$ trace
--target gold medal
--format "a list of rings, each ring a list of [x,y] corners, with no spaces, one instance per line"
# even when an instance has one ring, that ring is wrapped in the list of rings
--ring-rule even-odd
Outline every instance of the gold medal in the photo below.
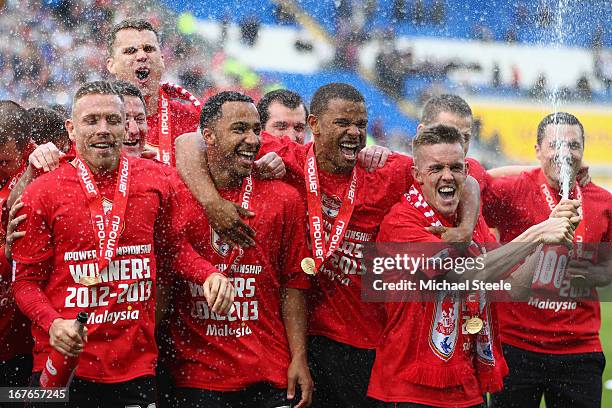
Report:
[[[315,275],[316,273],[316,265],[314,259],[309,257],[307,257],[301,260],[301,267],[304,272],[309,275]]]
[[[476,316],[475,316],[471,318],[466,322],[466,329],[469,334],[475,334],[479,333],[482,330],[483,326],[483,320]]]
[[[81,285],[88,286],[93,286],[99,283],[99,278],[96,276],[90,277],[92,276],[85,276],[81,278],[80,278],[79,282]]]

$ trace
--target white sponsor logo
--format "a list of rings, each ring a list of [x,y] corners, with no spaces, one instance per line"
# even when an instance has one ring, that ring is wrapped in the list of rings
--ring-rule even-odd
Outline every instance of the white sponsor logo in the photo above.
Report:
[[[127,310],[116,312],[110,312],[105,309],[104,313],[100,313],[90,312],[87,322],[88,325],[95,324],[99,324],[109,322],[115,324],[120,321],[133,320],[139,320],[139,310]]]
[[[316,161],[315,157],[312,157],[308,159],[307,166],[307,170],[309,190],[310,192],[316,194],[314,195],[318,195],[318,191],[316,171]]]

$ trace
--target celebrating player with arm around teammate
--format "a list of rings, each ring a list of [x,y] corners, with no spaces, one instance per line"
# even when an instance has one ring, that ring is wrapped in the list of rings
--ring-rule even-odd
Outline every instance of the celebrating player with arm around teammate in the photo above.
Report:
[[[190,247],[183,247],[177,237],[180,227],[175,222],[178,210],[172,187],[179,180],[167,172],[167,168],[151,161],[127,156],[121,151],[126,129],[125,112],[122,98],[110,83],[101,81],[83,85],[74,96],[72,118],[66,122],[71,139],[76,145],[76,160],[62,162],[58,169],[39,177],[27,187],[23,195],[26,235],[15,243],[12,253],[17,264],[13,292],[20,308],[33,321],[32,330],[35,340],[34,373],[41,371],[50,352],[54,349],[67,356],[81,355],[76,374],[71,386],[69,406],[88,406],[103,403],[120,406],[133,404],[146,406],[155,402],[154,372],[157,353],[154,335],[155,282],[158,277],[157,255],[171,259],[174,253],[188,253]],[[227,285],[227,279],[204,259],[195,256],[191,279],[200,284]],[[87,329],[82,337],[74,327],[74,317],[81,311],[88,312]],[[223,303],[228,307],[231,299],[212,299],[214,312],[223,313]]]
[[[365,146],[367,119],[367,110],[363,95],[350,84],[334,83],[320,87],[313,97],[308,122],[313,134],[313,142],[303,145],[293,142],[288,137],[278,138],[262,132],[260,154],[273,151],[283,158],[287,171],[286,179],[297,189],[302,197],[307,197],[311,239],[311,254],[306,263],[306,271],[319,273],[309,294],[309,361],[315,382],[314,406],[330,407],[369,406],[373,402],[366,398],[367,385],[384,318],[384,310],[380,304],[366,303],[361,300],[361,276],[366,273],[363,261],[364,245],[375,240],[379,225],[387,211],[410,185],[412,160],[406,156],[394,154],[390,156],[384,167],[368,172],[359,162],[359,154]],[[470,189],[462,198],[462,230],[472,230],[478,213],[478,185],[471,179]],[[196,177],[191,184],[202,184],[204,177]],[[201,174],[195,170],[190,170],[192,175]],[[477,198],[468,205],[469,198]],[[181,150],[177,142],[177,153]]]
[[[491,399],[495,407],[538,407],[543,394],[547,405],[566,406],[599,407],[601,403],[602,377],[605,361],[599,337],[601,321],[599,304],[595,287],[608,284],[612,275],[609,244],[612,240],[612,195],[604,189],[592,183],[582,186],[576,180],[581,167],[586,139],[583,126],[574,115],[564,112],[555,112],[543,118],[538,126],[535,150],[541,167],[513,177],[500,178],[491,183],[484,197],[483,212],[489,224],[498,228],[502,243],[511,240],[522,230],[551,216],[559,216],[562,212],[580,208],[581,218],[574,235],[574,249],[570,254],[566,248],[551,245],[544,248],[546,262],[535,270],[533,286],[540,288],[540,296],[532,295],[527,302],[500,305],[501,338],[511,375],[506,379],[504,389]],[[568,199],[562,199],[560,192],[562,185],[561,168],[565,165],[570,170],[568,176]]]
[[[380,344],[377,349],[368,395],[380,401],[380,407],[463,407],[482,406],[484,393],[499,390],[507,370],[502,354],[496,315],[497,304],[491,303],[485,291],[460,292],[447,290],[434,292],[436,301],[422,302],[415,298],[386,303],[387,319]],[[414,184],[383,220],[377,241],[381,243],[407,243],[406,248],[414,248],[415,243],[420,243],[418,251],[429,257],[478,257],[485,253],[483,267],[468,268],[460,274],[434,266],[419,267],[418,279],[428,280],[437,278],[460,282],[469,280],[494,281],[504,278],[519,286],[528,288],[536,261],[539,245],[547,242],[570,244],[573,226],[568,218],[550,219],[530,228],[518,237],[514,245],[498,248],[481,215],[473,232],[472,241],[463,254],[442,243],[441,239],[427,230],[432,226],[450,227],[456,224],[459,196],[464,187],[468,169],[464,154],[464,139],[458,128],[441,125],[421,128],[413,141],[414,163]],[[525,261],[518,269],[515,264]]]
[[[309,287],[308,276],[301,271],[300,262],[307,255],[305,209],[302,201],[294,188],[280,181],[253,179],[251,172],[259,147],[259,115],[251,98],[237,92],[222,92],[211,97],[203,107],[201,118],[202,137],[206,143],[208,170],[221,195],[255,214],[248,224],[257,232],[254,247],[245,249],[225,243],[210,225],[205,212],[185,188],[182,195],[187,198],[183,213],[189,221],[185,233],[192,246],[231,278],[236,292],[235,300],[227,316],[222,316],[211,309],[203,297],[203,291],[189,280],[176,282],[174,311],[169,327],[173,350],[168,364],[176,387],[176,402],[171,406],[220,408],[293,406],[302,407],[309,405],[312,391],[312,383],[306,359],[306,310],[303,290]],[[191,268],[189,259],[177,259],[178,268]],[[301,390],[301,399],[296,398],[296,384]]]
[[[126,19],[114,26],[111,30],[108,40],[107,70],[118,80],[130,82],[140,89],[146,104],[148,131],[146,139],[146,150],[155,153],[158,160],[169,165],[174,165],[175,161],[174,144],[175,139],[183,133],[195,131],[198,125],[200,102],[186,90],[179,86],[160,82],[165,70],[165,66],[158,33],[151,23],[145,20],[137,19]],[[183,100],[187,103],[182,103],[179,99]]]

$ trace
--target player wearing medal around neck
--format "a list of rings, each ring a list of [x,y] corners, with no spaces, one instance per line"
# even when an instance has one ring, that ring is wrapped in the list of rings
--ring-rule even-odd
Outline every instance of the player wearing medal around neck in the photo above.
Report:
[[[140,19],[125,19],[113,27],[108,39],[108,48],[107,69],[116,79],[127,81],[137,86],[142,92],[146,105],[148,129],[145,151],[154,153],[159,161],[172,166],[176,164],[175,140],[184,133],[196,131],[199,121],[200,101],[180,86],[161,81],[165,70],[165,65],[158,33],[150,22]],[[253,232],[244,225],[238,228],[224,218],[225,213],[222,209],[228,210],[226,202],[206,200],[201,201],[208,212],[210,220],[222,237],[232,243],[246,247],[253,243],[251,239]],[[257,160],[255,168],[258,175],[277,174],[284,171],[281,160],[274,154],[269,154]],[[244,216],[250,215],[247,211],[232,208],[234,212],[239,211]]]
[[[550,295],[530,296],[529,301],[500,305],[501,338],[511,374],[505,381],[504,390],[492,398],[495,407],[538,407],[543,394],[547,404],[559,406],[599,407],[601,403],[602,377],[605,361],[599,337],[601,321],[599,303],[595,287],[608,285],[612,278],[612,263],[610,259],[610,243],[612,239],[612,194],[592,182],[582,187],[576,178],[582,166],[585,142],[584,127],[574,115],[562,111],[545,116],[538,126],[535,150],[541,167],[516,176],[498,179],[492,182],[484,198],[483,213],[490,225],[498,228],[501,242],[506,242],[517,236],[522,230],[558,212],[560,207],[566,211],[581,208],[581,219],[575,233],[575,247],[572,253],[557,246],[545,246],[546,260],[554,274],[548,274],[539,266],[535,273],[533,286],[551,290]],[[569,200],[562,200],[559,192],[561,188],[560,173],[562,159],[566,160],[570,168]]]
[[[434,293],[436,301],[423,302],[411,301],[385,303],[387,319],[380,344],[377,349],[368,395],[380,401],[379,407],[430,407],[469,407],[483,404],[482,394],[500,389],[507,370],[502,354],[496,317],[496,304],[491,304],[483,291],[473,292],[439,291]],[[473,232],[471,244],[466,249],[449,247],[427,229],[432,226],[452,227],[457,222],[459,198],[464,188],[468,170],[464,150],[464,138],[457,128],[443,125],[421,128],[413,142],[414,164],[414,183],[409,190],[384,218],[377,239],[380,243],[413,243],[407,249],[414,248],[414,243],[430,243],[419,247],[426,256],[469,257],[477,257],[489,248],[482,266],[476,264],[466,265],[465,272],[458,274],[452,270],[436,269],[436,264],[419,269],[416,276],[422,281],[438,278],[454,282],[497,281],[504,279],[514,287],[513,292],[524,292],[529,286],[541,243],[571,243],[573,226],[568,218],[552,218],[530,228],[518,237],[514,245],[499,248],[481,215]],[[517,268],[516,264],[524,261],[523,265]]]
[[[184,205],[182,211],[187,221],[185,233],[189,241],[197,251],[230,276],[236,291],[235,301],[226,317],[211,310],[200,287],[190,280],[177,280],[174,290],[175,298],[174,311],[169,326],[172,347],[171,360],[167,362],[174,380],[176,400],[172,406],[221,408],[294,406],[301,407],[309,406],[313,387],[306,356],[306,310],[304,290],[311,286],[308,277],[301,270],[300,261],[308,256],[305,208],[297,190],[282,181],[253,179],[253,165],[260,146],[259,133],[261,128],[259,115],[252,99],[240,93],[225,91],[212,96],[203,106],[200,125],[206,146],[207,170],[222,197],[238,204],[256,215],[247,222],[257,233],[254,247],[244,249],[232,246],[222,240],[210,225],[203,209],[186,188],[179,194]],[[296,384],[301,390],[301,399],[296,392]],[[188,258],[181,263],[189,268]]]
[[[279,138],[262,133],[260,153],[274,151],[282,157],[287,170],[286,179],[307,199],[310,228],[311,253],[304,263],[305,270],[317,275],[309,295],[309,362],[316,386],[312,405],[330,408],[352,406],[367,407],[373,403],[366,396],[371,368],[385,317],[383,304],[362,302],[361,297],[361,278],[366,272],[363,262],[363,247],[370,242],[374,242],[383,217],[412,183],[412,158],[397,154],[391,155],[384,166],[369,173],[358,161],[358,155],[365,145],[367,121],[367,110],[363,95],[349,84],[332,83],[318,89],[312,98],[308,122],[313,134],[313,142],[302,146],[286,138]],[[470,190],[462,196],[462,224],[457,235],[471,234],[478,215],[478,184],[471,178]],[[190,168],[187,173],[192,175],[191,181],[199,186],[191,187],[192,191],[199,189],[206,176]],[[198,146],[191,135],[184,135],[184,146],[177,145],[177,158],[182,148]]]
[[[155,283],[175,257],[190,257],[192,263],[197,263],[186,278],[203,285],[215,312],[222,314],[228,310],[233,298],[233,290],[228,279],[178,237],[183,226],[177,224],[179,210],[174,188],[180,181],[170,168],[145,159],[126,156],[121,150],[127,127],[122,97],[109,82],[100,81],[85,84],[74,94],[72,118],[65,123],[71,138],[76,145],[76,160],[62,162],[56,170],[40,176],[27,187],[22,197],[24,206],[20,212],[28,217],[23,224],[26,235],[14,243],[13,254],[16,265],[13,292],[20,310],[31,319],[34,339],[34,373],[40,373],[51,350],[70,356],[81,356],[70,391],[70,406],[93,406],[101,403],[116,406],[136,405],[147,406],[155,403],[155,367],[157,356],[155,337]],[[81,310],[89,313],[85,335],[80,337],[74,326],[74,318]]]

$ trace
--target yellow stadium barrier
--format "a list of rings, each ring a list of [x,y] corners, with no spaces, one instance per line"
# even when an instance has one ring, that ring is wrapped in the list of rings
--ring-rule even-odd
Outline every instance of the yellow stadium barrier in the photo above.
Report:
[[[518,162],[533,162],[535,158],[534,146],[536,142],[537,126],[541,119],[553,110],[550,105],[499,103],[469,101],[475,116],[482,121],[482,140],[488,140],[495,134],[499,135],[501,149],[509,158]],[[598,108],[576,105],[578,106],[563,106],[559,110],[571,113],[578,117],[585,129],[586,142],[585,161],[590,165],[612,166],[612,108]]]

